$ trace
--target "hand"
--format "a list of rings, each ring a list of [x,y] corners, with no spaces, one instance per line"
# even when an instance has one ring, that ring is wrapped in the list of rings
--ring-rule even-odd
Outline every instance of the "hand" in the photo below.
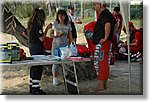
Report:
[[[29,37],[27,33],[26,32],[22,32],[21,35],[27,39],[29,39]]]
[[[99,43],[102,44],[108,39],[105,38],[103,39],[101,39]]]
[[[50,37],[54,37],[54,33],[52,33],[51,32]]]
[[[75,41],[74,40],[71,42],[73,46],[74,44],[75,46]]]
[[[57,36],[59,36],[59,37],[63,35],[63,32],[58,32]]]

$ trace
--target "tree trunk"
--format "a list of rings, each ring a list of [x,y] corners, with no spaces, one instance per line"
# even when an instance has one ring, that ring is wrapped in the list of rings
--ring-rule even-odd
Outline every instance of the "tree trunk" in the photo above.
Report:
[[[84,2],[85,1],[81,0],[81,18],[84,18]]]
[[[52,10],[51,1],[48,5],[49,16],[53,16]]]
[[[74,10],[76,10],[76,4],[75,0],[74,1]]]
[[[26,39],[23,35],[22,37],[22,33],[25,29],[25,28],[17,19],[13,14],[7,7],[4,3],[3,7],[2,11],[3,9],[2,20],[3,18],[2,23],[3,27],[2,32],[5,33],[15,36],[18,41],[23,45],[27,47],[29,47],[29,45],[28,41],[29,43],[28,39]]]

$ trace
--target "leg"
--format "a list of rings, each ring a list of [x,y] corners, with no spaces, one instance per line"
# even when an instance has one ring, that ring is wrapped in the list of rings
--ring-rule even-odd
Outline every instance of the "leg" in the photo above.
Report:
[[[102,46],[100,50],[99,66],[98,72],[99,74],[98,75],[99,85],[99,89],[103,89],[102,90],[106,89],[106,86],[109,75],[109,70],[108,59],[110,48],[111,42],[110,41],[106,41]]]
[[[47,93],[43,92],[44,91],[40,89],[39,81],[40,82],[42,76],[43,66],[32,66],[30,70],[30,80],[31,84],[29,84],[33,86],[30,86],[30,90],[31,94],[35,95],[39,95],[37,94],[41,95],[39,94],[45,94]]]
[[[75,66],[75,62],[73,62],[74,73],[75,77],[76,83],[78,93],[79,95],[79,91],[78,82],[77,75]]]
[[[58,85],[59,84],[58,82],[58,78],[59,72],[58,74],[59,69],[59,65],[57,65],[53,64],[52,68],[53,80],[53,85]]]
[[[108,58],[110,47],[111,42],[109,41],[105,41],[107,42],[103,43],[101,48],[100,49],[99,61],[98,76],[98,84],[96,88],[95,87],[94,91],[101,91],[106,89],[107,82],[109,75],[109,69],[108,62]]]

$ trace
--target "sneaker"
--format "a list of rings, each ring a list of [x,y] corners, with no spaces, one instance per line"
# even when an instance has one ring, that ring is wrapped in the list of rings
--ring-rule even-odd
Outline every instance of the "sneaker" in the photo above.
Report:
[[[123,55],[127,56],[129,54],[127,53],[123,53]]]
[[[130,59],[132,60],[131,61],[133,62],[137,60],[137,59],[138,58],[134,57]]]
[[[57,82],[53,82],[54,87],[55,86],[58,86],[59,83]]]
[[[58,86],[64,84],[60,81],[56,81],[58,82],[53,82],[53,86]]]
[[[141,57],[142,58],[137,58],[136,60],[137,62],[142,61],[143,58]]]
[[[138,62],[143,60],[143,56],[141,55],[139,55],[136,60]]]
[[[32,95],[46,95],[46,94],[43,90],[39,88],[34,88],[36,89],[32,89]]]
[[[57,86],[58,84],[58,78],[57,77],[53,77],[53,85]]]

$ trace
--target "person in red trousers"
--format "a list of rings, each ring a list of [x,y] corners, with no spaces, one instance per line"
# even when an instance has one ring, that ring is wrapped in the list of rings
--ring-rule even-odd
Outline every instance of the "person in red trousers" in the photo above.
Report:
[[[117,27],[117,23],[111,12],[107,9],[106,8],[107,5],[106,5],[105,1],[98,1],[93,3],[93,8],[97,11],[95,12],[99,12],[99,16],[96,23],[93,34],[93,44],[95,44],[96,45],[94,55],[94,65],[96,70],[97,68],[98,76],[98,86],[95,88],[91,90],[93,91],[101,91],[106,89],[106,86],[109,75],[109,70],[108,59],[110,48],[111,43],[113,35],[114,34],[116,30],[114,29]]]

